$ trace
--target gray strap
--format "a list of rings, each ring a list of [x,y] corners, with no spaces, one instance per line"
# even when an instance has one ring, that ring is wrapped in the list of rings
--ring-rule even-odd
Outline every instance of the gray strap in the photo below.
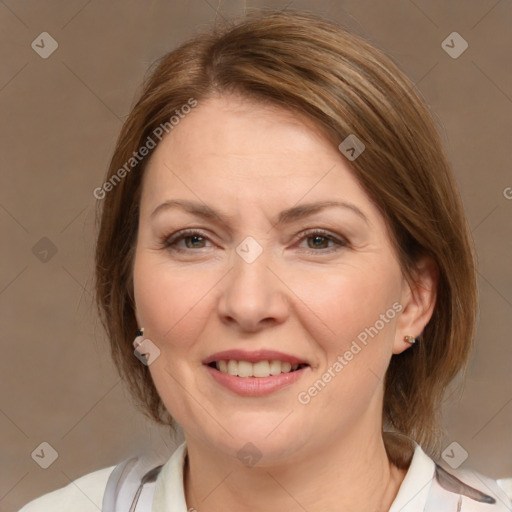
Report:
[[[129,512],[151,512],[152,505],[155,488],[156,480],[163,465],[160,465],[148,471],[142,478],[130,508]],[[146,491],[144,495],[144,500],[141,499],[142,491]]]
[[[482,503],[495,504],[496,500],[492,497],[481,491],[466,484],[445,470],[440,466],[436,464],[436,479],[441,487],[449,491],[457,494],[466,496],[474,500]]]
[[[501,507],[497,505],[496,500],[491,496],[486,493],[467,484],[437,464],[435,470],[426,506],[423,512],[438,512],[441,510],[449,512],[484,511],[502,511]]]
[[[151,508],[156,479],[163,465],[153,467],[149,466],[151,462],[141,457],[135,457],[126,460],[117,465],[112,472],[107,482],[102,504],[102,512],[151,512]]]

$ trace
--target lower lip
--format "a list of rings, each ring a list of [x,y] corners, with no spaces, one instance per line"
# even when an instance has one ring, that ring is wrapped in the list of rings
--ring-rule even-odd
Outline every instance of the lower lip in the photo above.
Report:
[[[303,376],[304,372],[310,368],[308,366],[289,373],[282,373],[278,375],[266,377],[243,377],[233,376],[222,372],[212,367],[205,365],[210,374],[218,383],[237,394],[244,396],[264,396],[273,393],[294,383]]]

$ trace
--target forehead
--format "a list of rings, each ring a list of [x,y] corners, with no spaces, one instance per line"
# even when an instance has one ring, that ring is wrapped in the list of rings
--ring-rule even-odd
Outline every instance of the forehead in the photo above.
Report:
[[[278,159],[297,163],[298,159],[308,156],[308,160],[324,160],[323,156],[327,152],[339,156],[314,123],[304,116],[273,105],[263,104],[235,95],[211,97],[198,103],[197,107],[181,121],[163,141],[155,153],[172,152],[176,158],[182,159],[192,167],[197,161],[214,163],[219,160],[228,165],[230,170],[243,170],[241,165],[237,165],[237,160],[243,160],[246,166],[253,162],[262,164],[262,171]],[[257,170],[255,165],[250,171]]]
[[[364,204],[369,215],[379,215],[354,176],[349,164],[313,121],[306,117],[272,105],[267,105],[236,96],[212,97],[201,102],[166,136],[155,150],[147,167],[144,179],[142,210],[149,205],[172,198],[200,199],[213,206],[233,205],[238,208],[246,208],[258,200],[258,206],[278,204],[282,208],[301,202],[324,200],[345,200]]]

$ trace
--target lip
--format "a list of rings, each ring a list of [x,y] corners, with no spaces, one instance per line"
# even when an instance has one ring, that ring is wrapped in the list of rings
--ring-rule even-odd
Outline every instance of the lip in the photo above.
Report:
[[[306,364],[311,365],[305,360],[295,356],[272,350],[260,349],[256,351],[246,351],[239,349],[234,349],[218,352],[213,354],[201,362],[207,366],[208,364],[222,360],[230,361],[228,360],[245,361],[252,363],[254,363],[265,360],[278,360],[284,362],[288,362],[291,364]]]
[[[307,366],[289,373],[282,373],[278,375],[266,377],[243,377],[233,376],[222,372],[210,366],[204,366],[215,381],[236,394],[244,396],[264,396],[273,393],[293,384],[303,376],[306,372],[311,370],[311,366]]]

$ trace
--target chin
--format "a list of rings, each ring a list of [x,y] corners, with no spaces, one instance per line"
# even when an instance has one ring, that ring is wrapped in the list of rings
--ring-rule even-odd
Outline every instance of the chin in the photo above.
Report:
[[[290,463],[290,458],[297,454],[297,453],[304,444],[304,440],[295,437],[286,431],[279,431],[280,427],[275,428],[282,421],[282,417],[272,425],[265,425],[265,428],[259,429],[249,426],[246,428],[235,428],[231,424],[229,430],[233,437],[231,437],[227,434],[223,436],[223,440],[212,439],[211,444],[214,449],[219,449],[231,457],[238,458],[245,466],[255,465],[261,467],[270,466],[283,463]]]

